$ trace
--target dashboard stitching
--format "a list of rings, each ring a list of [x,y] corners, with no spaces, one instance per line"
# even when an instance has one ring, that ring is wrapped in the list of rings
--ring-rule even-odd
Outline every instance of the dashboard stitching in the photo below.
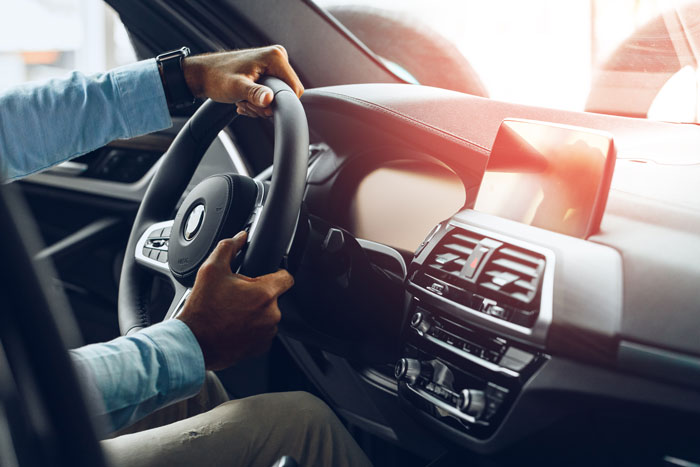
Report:
[[[365,100],[342,94],[326,91],[315,91],[315,93],[339,97],[339,98],[354,102],[367,107],[374,108],[379,111],[393,115],[402,119],[410,123],[417,124],[460,143],[465,143],[478,151],[476,152],[482,152],[488,156],[490,152],[489,149],[474,142],[457,136],[444,130],[435,127],[416,118],[405,115],[393,109],[376,104]]]

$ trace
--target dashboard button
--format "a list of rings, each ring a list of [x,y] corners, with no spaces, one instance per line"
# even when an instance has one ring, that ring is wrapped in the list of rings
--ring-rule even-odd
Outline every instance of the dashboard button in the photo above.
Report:
[[[471,389],[463,389],[460,393],[460,398],[458,406],[459,410],[478,419],[482,414],[486,405],[486,399],[483,391]]]
[[[479,266],[483,257],[488,253],[489,249],[479,245],[480,246],[475,247],[472,252],[467,259],[465,264],[462,268],[459,275],[466,278],[472,278],[475,272]]]
[[[497,317],[501,319],[508,319],[508,315],[509,315],[508,311],[503,307],[498,305],[491,305],[486,309],[486,313],[493,316]]]
[[[501,360],[499,364],[504,367],[516,371],[520,371],[532,361],[535,355],[513,347],[510,347],[506,352]]]
[[[413,384],[417,381],[421,374],[421,364],[419,360],[408,358],[400,358],[395,367],[395,376],[397,380],[403,380],[409,384]]]
[[[417,330],[420,335],[429,331],[431,327],[430,319],[427,315],[420,311],[418,311],[412,316],[410,325]]]

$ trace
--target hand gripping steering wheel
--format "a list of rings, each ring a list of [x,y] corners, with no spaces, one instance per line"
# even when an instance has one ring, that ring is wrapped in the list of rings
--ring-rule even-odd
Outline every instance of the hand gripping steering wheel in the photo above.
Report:
[[[118,302],[119,326],[123,335],[151,325],[151,316],[148,307],[149,280],[152,274],[161,274],[170,280],[175,290],[174,298],[165,319],[174,317],[184,304],[199,268],[219,241],[245,229],[249,231],[248,242],[232,266],[244,275],[256,276],[276,271],[287,252],[294,235],[306,182],[309,137],[306,117],[301,103],[287,84],[276,78],[266,77],[260,82],[272,89],[275,97],[272,103],[275,141],[272,178],[269,190],[261,181],[236,174],[218,174],[205,179],[191,190],[172,219],[172,212],[206,151],[216,136],[236,115],[236,106],[206,101],[181,130],[166,153],[142,201],[131,231],[121,272]]]

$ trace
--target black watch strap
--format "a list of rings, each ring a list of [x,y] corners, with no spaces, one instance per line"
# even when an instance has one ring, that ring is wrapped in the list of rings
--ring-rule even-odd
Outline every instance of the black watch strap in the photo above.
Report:
[[[185,57],[190,56],[190,50],[186,46],[180,49],[174,50],[161,54],[156,57],[156,61],[158,65],[168,105],[172,108],[181,108],[193,104],[195,99],[185,80],[182,63]]]

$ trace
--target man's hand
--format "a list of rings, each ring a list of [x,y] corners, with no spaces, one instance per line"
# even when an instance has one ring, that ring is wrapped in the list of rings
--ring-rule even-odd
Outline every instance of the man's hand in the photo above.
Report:
[[[274,97],[271,88],[256,83],[263,75],[274,76],[286,82],[299,98],[305,89],[289,63],[286,50],[279,45],[260,48],[198,55],[185,58],[183,62],[183,69],[186,82],[195,97],[206,98],[225,103],[237,103],[237,113],[253,117],[268,117],[272,115],[269,106]]]
[[[210,370],[224,369],[245,358],[264,352],[269,346],[276,333],[281,316],[277,303],[277,298],[291,287],[294,281],[290,274],[283,270],[263,276],[252,278],[232,273],[230,265],[232,260],[245,242],[246,236],[245,232],[241,232],[232,239],[222,240],[199,270],[192,292],[188,298],[183,310],[177,318],[186,323],[197,339],[203,352],[206,368]]]

